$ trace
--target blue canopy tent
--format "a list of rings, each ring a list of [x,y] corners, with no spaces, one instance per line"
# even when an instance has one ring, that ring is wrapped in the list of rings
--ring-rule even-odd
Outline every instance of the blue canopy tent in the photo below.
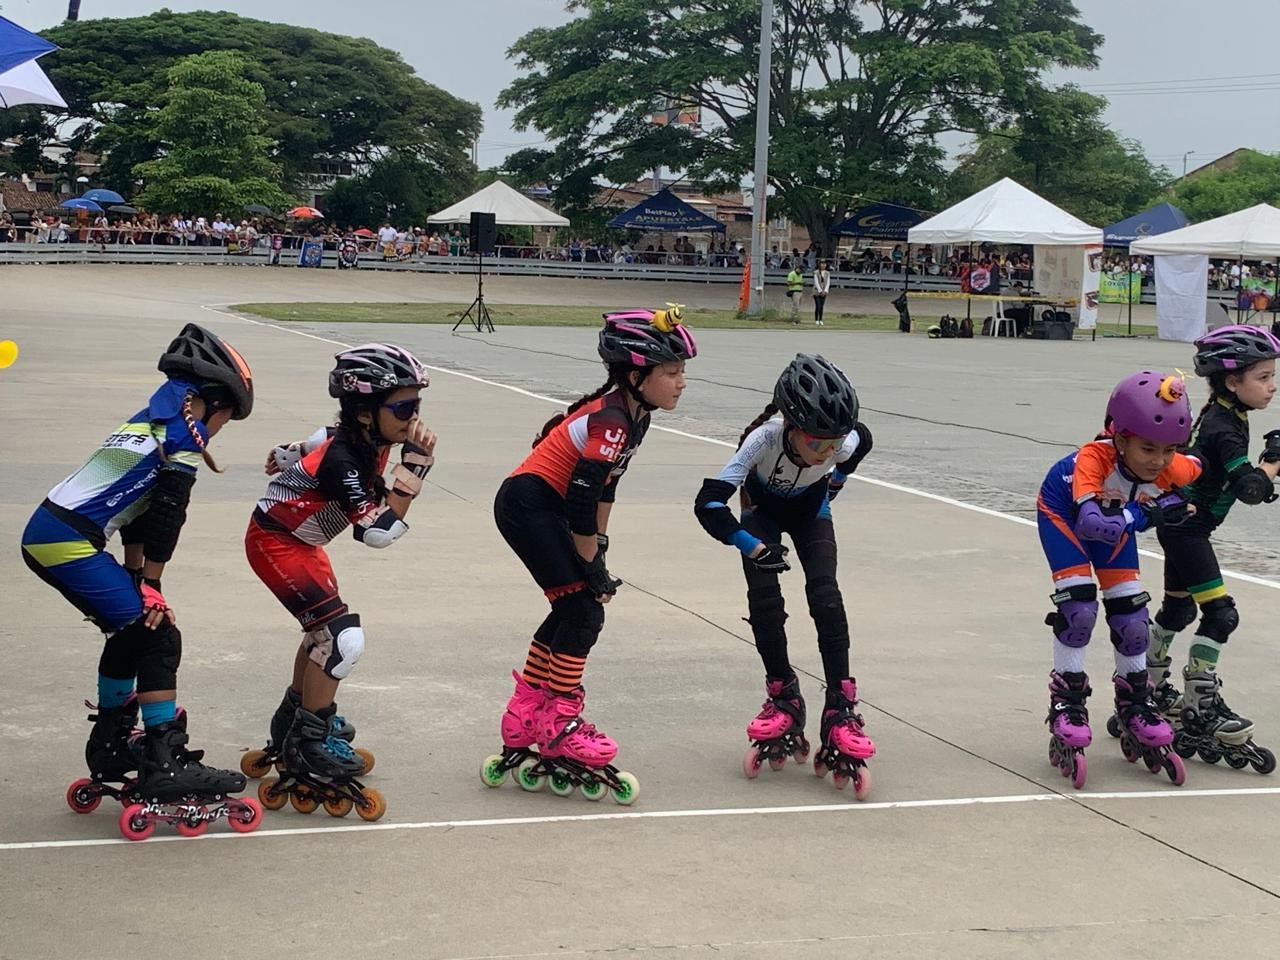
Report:
[[[1165,233],[1186,226],[1189,221],[1184,212],[1170,203],[1164,202],[1104,228],[1104,246],[1129,248],[1130,244],[1140,239]],[[1132,296],[1126,295],[1128,303],[1128,333],[1132,335]],[[1129,274],[1132,274],[1132,255],[1129,259]]]
[[[57,49],[56,45],[21,27],[0,15],[0,74]]]
[[[703,232],[725,232],[725,225],[698,210],[690,204],[676,196],[668,188],[663,190],[611,219],[606,226],[614,228],[634,229],[645,231],[684,233]]]
[[[910,208],[886,202],[876,202],[856,209],[831,231],[836,235],[866,237],[907,242],[909,228],[923,222],[925,215]]]

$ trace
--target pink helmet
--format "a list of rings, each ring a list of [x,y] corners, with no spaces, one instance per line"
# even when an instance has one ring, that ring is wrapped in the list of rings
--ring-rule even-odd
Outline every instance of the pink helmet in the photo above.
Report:
[[[1113,428],[1159,444],[1185,444],[1189,439],[1192,427],[1192,416],[1184,382],[1180,377],[1149,370],[1133,374],[1120,381],[1114,389],[1108,402],[1106,414]]]

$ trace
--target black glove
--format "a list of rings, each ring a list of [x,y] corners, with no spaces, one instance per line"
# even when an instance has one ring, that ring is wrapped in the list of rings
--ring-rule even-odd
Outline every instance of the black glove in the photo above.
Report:
[[[1189,509],[1190,504],[1177,492],[1168,492],[1153,500],[1145,502],[1141,505],[1147,514],[1150,521],[1150,526],[1157,529],[1169,526],[1177,526],[1186,522],[1193,514]]]
[[[791,569],[786,557],[789,552],[789,548],[781,544],[765,544],[764,548],[759,555],[747,558],[757,569],[763,572],[780,573]]]
[[[1280,462],[1280,429],[1267,432],[1263,437],[1265,445],[1263,450],[1260,455],[1259,460],[1260,463],[1275,463]]]
[[[608,548],[609,544],[609,538],[607,534],[598,532],[596,536],[597,545],[598,549],[597,554],[602,560]]]
[[[598,549],[594,558],[590,562],[579,558],[583,568],[586,585],[592,596],[611,596],[615,594],[622,581],[613,577],[607,570],[604,560],[604,551]]]

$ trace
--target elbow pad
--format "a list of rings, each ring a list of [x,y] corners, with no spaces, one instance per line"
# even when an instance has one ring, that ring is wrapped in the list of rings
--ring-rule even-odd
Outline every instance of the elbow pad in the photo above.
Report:
[[[145,560],[166,564],[171,560],[182,528],[185,522],[191,489],[196,479],[195,474],[175,469],[161,469],[147,509],[140,521]]]
[[[392,509],[384,505],[366,516],[353,525],[353,535],[356,540],[372,548],[381,549],[393,543],[406,533],[409,528]]]
[[[1232,485],[1232,490],[1239,501],[1249,505],[1255,505],[1275,499],[1275,494],[1273,480],[1263,471],[1255,466],[1235,479]]]
[[[870,430],[863,422],[857,422],[854,427],[854,432],[858,435],[859,443],[853,455],[837,466],[837,470],[846,478],[854,473],[861,462],[873,448],[873,438]]]
[[[697,518],[706,531],[714,538],[725,544],[732,544],[734,536],[741,530],[739,522],[727,504],[735,491],[735,487],[727,481],[711,478],[706,478],[695,500],[694,511]]]
[[[570,479],[565,498],[567,519],[572,533],[583,536],[592,536],[598,532],[597,510],[608,474],[613,467],[608,463],[585,459],[579,461]]]

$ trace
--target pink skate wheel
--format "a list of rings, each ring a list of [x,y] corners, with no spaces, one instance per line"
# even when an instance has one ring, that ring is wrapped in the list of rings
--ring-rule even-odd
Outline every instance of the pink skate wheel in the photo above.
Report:
[[[261,824],[263,817],[263,810],[259,803],[252,798],[244,797],[234,801],[235,806],[228,816],[228,824],[233,831],[241,833],[247,833],[253,831]]]
[[[70,785],[66,793],[66,800],[70,808],[78,814],[88,814],[97,809],[101,802],[102,796],[92,790],[93,781],[87,778],[81,778]]]
[[[849,777],[838,772],[833,772],[832,781],[837,790],[843,790],[849,781]]]
[[[1164,767],[1165,771],[1174,786],[1182,786],[1185,781],[1185,766],[1181,758],[1175,753],[1169,753],[1164,760]]]
[[[208,812],[206,807],[202,806],[197,808],[195,813],[196,819],[180,819],[175,824],[175,828],[180,835],[187,837],[199,837],[208,830],[208,822],[203,816]]]
[[[759,746],[751,745],[743,756],[742,767],[744,775],[747,779],[754,779],[758,777],[761,769],[761,758]]]
[[[771,770],[776,772],[782,770],[785,765],[785,757],[780,757],[776,758],[770,758],[768,762]]]
[[[1075,754],[1072,781],[1073,787],[1078,790],[1084,787],[1087,776],[1087,760],[1083,753]]]
[[[156,823],[144,814],[144,806],[140,804],[133,804],[124,808],[118,820],[119,829],[125,838],[132,841],[140,841],[146,839],[154,834]]]
[[[864,801],[870,793],[871,787],[871,777],[869,769],[865,766],[860,768],[855,772],[854,785],[854,796],[859,801]]]

